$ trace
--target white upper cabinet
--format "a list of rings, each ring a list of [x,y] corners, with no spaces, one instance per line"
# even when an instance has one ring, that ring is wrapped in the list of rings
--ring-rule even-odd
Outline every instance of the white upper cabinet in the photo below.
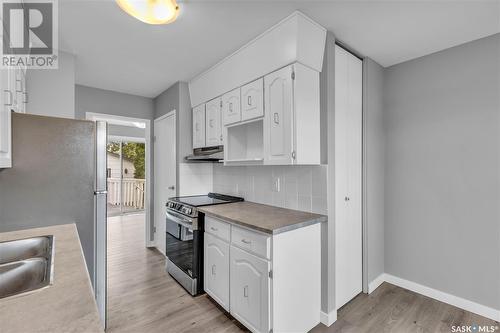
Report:
[[[264,105],[265,109],[264,126],[264,164],[321,164],[321,141],[319,73],[314,70],[300,64],[296,63],[265,76],[264,81]]]
[[[249,120],[255,118],[262,117],[264,114],[263,87],[263,79],[261,78],[257,80],[246,85],[241,88],[241,121]]]
[[[205,147],[205,104],[203,104],[193,108],[193,148],[200,148]]]
[[[222,105],[222,100],[220,97],[206,103],[206,141],[205,145],[208,147],[221,145],[223,144],[221,111]]]
[[[269,332],[270,326],[269,304],[270,296],[270,280],[269,276],[270,268],[270,262],[257,257],[251,254],[241,250],[234,246],[231,246],[230,283],[230,313],[253,332]]]
[[[8,84],[9,77],[7,70],[0,70],[0,168],[9,168],[12,166],[11,147],[11,109],[9,105],[6,105],[9,103]]]
[[[264,125],[264,136],[265,164],[292,164],[292,134],[293,100],[292,102],[293,92],[292,79],[293,71],[293,67],[286,67],[268,75],[264,78],[265,92],[265,105],[266,115]]]
[[[240,88],[239,88],[227,93],[222,96],[222,104],[223,124],[226,125],[232,124],[238,122],[242,119],[240,99]]]

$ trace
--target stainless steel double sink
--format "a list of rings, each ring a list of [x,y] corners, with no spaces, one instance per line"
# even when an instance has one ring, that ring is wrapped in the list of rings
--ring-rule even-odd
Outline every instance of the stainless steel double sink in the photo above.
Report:
[[[53,280],[54,244],[54,237],[51,235],[1,242],[0,243],[0,298],[15,296],[50,286]]]

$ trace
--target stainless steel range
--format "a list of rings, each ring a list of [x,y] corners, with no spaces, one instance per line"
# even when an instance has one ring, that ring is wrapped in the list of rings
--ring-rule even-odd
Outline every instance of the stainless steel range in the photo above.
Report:
[[[166,247],[167,263],[166,268],[168,273],[182,285],[190,294],[195,295],[203,293],[203,233],[204,229],[203,214],[198,214],[197,207],[243,201],[243,198],[230,196],[214,193],[210,193],[207,195],[176,197],[170,198],[166,205]]]

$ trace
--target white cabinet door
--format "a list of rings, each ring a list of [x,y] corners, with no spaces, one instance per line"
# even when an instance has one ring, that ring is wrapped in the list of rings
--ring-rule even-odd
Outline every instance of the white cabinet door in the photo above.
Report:
[[[293,96],[292,92],[293,86],[292,74],[293,72],[293,66],[289,66],[265,76],[264,81],[265,110],[264,125],[264,138],[265,160],[265,164],[292,164],[292,140]]]
[[[361,217],[362,211],[361,204],[362,190],[361,186],[362,164],[362,61],[340,47],[336,46],[335,61],[335,174],[336,182],[335,186],[336,254],[336,305],[338,309],[362,291],[362,221]]]
[[[193,108],[193,148],[198,148],[205,147],[205,104],[203,104]]]
[[[240,92],[240,88],[239,88],[227,93],[222,96],[222,104],[223,124],[226,125],[232,124],[241,121],[241,117]]]
[[[263,86],[263,79],[261,78],[246,85],[241,88],[241,120],[247,120],[264,116]]]
[[[12,166],[11,143],[11,108],[8,104],[11,97],[7,91],[8,87],[8,83],[9,77],[7,70],[0,70],[0,168],[9,168]]]
[[[26,75],[23,69],[21,68],[16,68],[16,79],[15,94],[16,108],[16,112],[25,113],[26,113],[27,94],[26,89]]]
[[[206,103],[206,147],[222,145],[223,141],[221,121],[221,109],[222,101],[220,97]]]
[[[269,304],[270,302],[270,280],[269,276],[270,266],[269,262],[239,249],[231,245],[230,282],[230,313],[253,332],[269,332],[270,324]]]
[[[204,290],[227,311],[229,311],[229,244],[214,236],[205,232],[204,237]]]

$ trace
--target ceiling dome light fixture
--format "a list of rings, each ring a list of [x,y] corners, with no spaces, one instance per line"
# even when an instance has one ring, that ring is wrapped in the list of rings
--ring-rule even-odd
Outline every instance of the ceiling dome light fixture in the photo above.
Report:
[[[179,14],[180,9],[175,0],[115,0],[118,4],[125,12],[143,22],[150,24],[167,24],[175,21]]]

